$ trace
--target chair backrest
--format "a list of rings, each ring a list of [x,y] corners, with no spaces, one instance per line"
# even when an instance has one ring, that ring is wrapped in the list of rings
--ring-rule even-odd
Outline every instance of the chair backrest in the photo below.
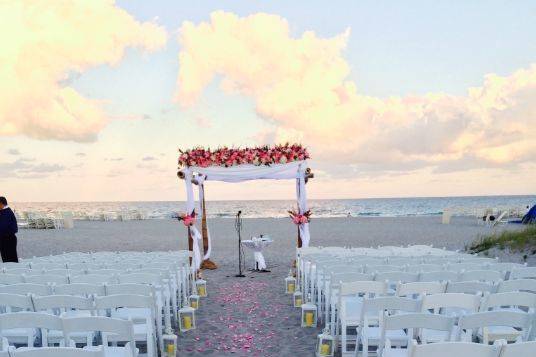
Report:
[[[5,273],[1,274],[0,272],[0,285],[8,285],[21,283],[25,282],[22,274],[13,274]]]
[[[51,330],[62,330],[62,323],[59,317],[48,313],[28,312],[21,312],[0,314],[0,337],[4,330],[24,328],[35,328]]]
[[[438,271],[442,271],[444,270],[444,266],[439,264],[420,264],[416,265],[409,265],[406,267],[406,271],[411,272],[418,273],[427,272]]]
[[[106,286],[106,295],[119,295],[123,294],[136,295],[150,296],[155,294],[155,289],[151,285],[143,284],[114,284]]]
[[[460,293],[479,294],[487,292],[493,292],[496,286],[491,283],[487,282],[469,281],[464,282],[448,282],[446,290],[447,293]]]
[[[62,331],[62,326],[61,319],[57,316],[46,313],[42,313],[22,311],[22,312],[0,314],[0,339],[2,339],[5,330],[20,329],[41,329],[42,344],[47,346],[48,331],[51,330]],[[32,345],[27,347],[33,347]]]
[[[400,267],[395,265],[367,265],[366,264],[364,272],[369,273],[390,272],[402,271],[404,269]]]
[[[519,342],[511,344],[504,344],[502,347],[500,357],[518,357],[533,356],[536,350],[536,341],[532,341],[528,342]]]
[[[151,296],[136,295],[132,294],[119,294],[117,295],[111,295],[100,297],[95,297],[95,303],[97,310],[104,310],[120,308],[147,308],[151,309],[154,315],[155,301]]]
[[[84,275],[72,276],[69,278],[71,283],[78,283],[95,284],[114,283],[118,280],[113,275],[109,276],[110,275],[92,274],[86,274]]]
[[[28,295],[14,294],[4,293],[0,293],[0,307],[3,307],[6,312],[10,312],[14,309],[19,310],[34,311],[34,309],[31,297]]]
[[[332,274],[330,277],[330,282],[332,287],[339,287],[339,286],[341,282],[364,281],[370,281],[374,280],[374,275],[372,274],[360,273],[344,272],[346,273],[340,273]]]
[[[24,349],[18,349],[14,351],[10,352],[12,357],[105,357],[104,351],[102,347],[91,350],[84,350],[79,348],[63,347],[40,347],[42,348]]]
[[[487,266],[488,269],[503,272],[510,272],[515,269],[521,269],[525,267],[525,265],[516,263],[502,262],[498,263],[492,263]]]
[[[444,308],[452,308],[461,309],[467,312],[473,313],[478,311],[481,299],[479,295],[459,293],[443,293],[439,294],[425,295],[422,302],[422,312],[426,312],[428,310],[433,310],[434,313],[441,313]]]
[[[506,311],[489,311],[487,312],[481,312],[473,314],[461,316],[458,323],[459,326],[457,339],[461,339],[461,333],[465,330],[469,330],[473,331],[480,328],[495,326],[504,326],[517,328],[521,328],[524,333],[524,340],[528,335],[529,329],[531,326],[533,315],[522,312]]]
[[[67,276],[63,275],[44,274],[40,274],[38,275],[26,275],[25,274],[24,279],[26,283],[39,284],[52,284],[50,283],[59,284],[65,284],[69,283],[69,280]]]
[[[383,281],[355,281],[351,282],[342,282],[340,286],[340,296],[355,296],[363,294],[364,295],[370,294],[375,295],[381,295],[386,294],[387,290],[387,284]]]
[[[79,296],[67,295],[51,295],[49,296],[41,296],[43,297],[35,296],[33,298],[33,302],[35,311],[39,311],[52,310],[56,312],[61,312],[61,310],[69,310],[73,309],[80,310],[86,310],[90,311],[94,310],[94,306],[93,301],[89,298]]]
[[[397,285],[396,294],[398,296],[408,296],[425,294],[436,294],[445,292],[445,288],[446,284],[439,282],[412,282],[408,283],[402,283]]]
[[[420,301],[415,299],[406,298],[390,296],[384,296],[386,297],[365,298],[362,305],[361,312],[361,322],[362,324],[366,316],[373,315],[383,314],[384,311],[390,311],[411,312],[415,313],[420,311]]]
[[[382,353],[388,330],[395,330],[408,329],[408,340],[413,336],[416,329],[427,329],[447,332],[445,333],[445,340],[450,340],[452,330],[455,322],[455,318],[442,315],[423,313],[413,313],[407,314],[389,315],[386,311],[380,323],[381,329],[381,335],[379,349],[379,355],[382,355]]]
[[[475,263],[456,263],[454,264],[448,264],[446,268],[446,270],[451,271],[458,272],[474,270],[482,270],[483,266],[483,264]]]
[[[129,283],[142,284],[160,284],[161,280],[160,275],[151,273],[133,273],[131,274],[122,274],[118,275],[118,282],[121,284]]]
[[[498,357],[501,350],[500,346],[496,345],[487,345],[463,342],[443,342],[419,345],[414,339],[409,347],[409,353],[408,357],[450,357],[454,356],[487,357]]]
[[[459,281],[473,281],[494,282],[498,282],[504,279],[504,273],[496,271],[490,270],[474,270],[472,271],[463,271],[460,275]]]
[[[58,295],[67,295],[80,296],[87,297],[91,295],[104,296],[106,293],[104,284],[75,283],[72,284],[58,285],[54,287],[54,293]]]
[[[517,279],[513,280],[506,280],[499,283],[497,288],[497,292],[501,293],[502,292],[521,291],[525,291],[529,292],[536,293],[536,279]]]
[[[454,282],[458,281],[459,275],[457,272],[445,271],[430,271],[426,272],[423,272],[419,274],[419,281],[426,282],[432,282],[436,281],[445,282],[450,281]]]
[[[51,290],[49,286],[45,285],[29,283],[20,283],[22,284],[17,284],[2,286],[0,286],[0,293],[16,294],[23,295],[29,294],[40,295],[49,295]]]
[[[378,281],[399,282],[405,283],[408,282],[415,282],[419,279],[417,278],[419,277],[417,273],[414,273],[399,271],[395,272],[384,272],[376,273],[374,280]]]
[[[504,292],[502,293],[486,294],[482,302],[481,311],[486,311],[492,309],[504,307],[508,306],[523,307],[527,308],[531,310],[531,313],[536,307],[536,294],[527,292]]]
[[[536,278],[536,267],[524,267],[526,268],[513,269],[510,274],[510,279],[524,279],[528,278],[532,279]]]
[[[66,341],[69,341],[72,334],[78,332],[89,332],[100,331],[102,334],[103,345],[108,346],[107,339],[108,334],[116,334],[120,336],[118,339],[129,343],[132,350],[132,356],[136,356],[136,349],[135,345],[133,324],[132,321],[105,317],[76,317],[74,318],[66,318],[62,319],[63,329]]]

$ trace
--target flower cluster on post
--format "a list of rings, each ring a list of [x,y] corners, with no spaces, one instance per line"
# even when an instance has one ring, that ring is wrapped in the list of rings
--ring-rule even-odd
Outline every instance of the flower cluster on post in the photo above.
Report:
[[[178,218],[178,220],[183,222],[183,224],[187,227],[193,226],[195,224],[196,220],[196,214],[194,210],[191,214],[182,213]]]
[[[302,214],[299,213],[295,211],[289,210],[288,213],[294,224],[299,225],[303,224],[308,223],[310,222],[311,218],[310,218],[312,214],[310,210],[307,211]]]
[[[178,162],[179,166],[186,167],[203,167],[216,166],[229,167],[239,165],[248,164],[256,166],[278,164],[284,164],[289,162],[306,160],[310,157],[307,149],[298,144],[288,144],[279,145],[272,147],[267,146],[248,148],[230,148],[224,147],[214,150],[199,148],[184,151],[179,150],[180,154]]]

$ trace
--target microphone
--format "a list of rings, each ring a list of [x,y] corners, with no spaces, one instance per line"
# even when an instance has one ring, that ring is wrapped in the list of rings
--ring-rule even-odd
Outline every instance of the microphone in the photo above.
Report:
[[[240,209],[237,214],[237,217],[241,217],[239,216],[243,213],[242,212]]]

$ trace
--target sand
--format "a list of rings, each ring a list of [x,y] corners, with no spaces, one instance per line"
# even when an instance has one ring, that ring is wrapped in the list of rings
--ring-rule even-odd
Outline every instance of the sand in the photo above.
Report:
[[[259,356],[313,356],[316,336],[321,330],[314,328],[299,328],[300,310],[291,306],[291,295],[285,295],[283,282],[295,253],[296,237],[296,227],[287,219],[267,219],[243,219],[243,238],[247,239],[253,235],[268,234],[275,240],[264,254],[271,273],[255,273],[246,271],[247,278],[234,278],[237,269],[236,236],[233,219],[212,219],[209,224],[213,237],[213,260],[221,267],[217,270],[204,272],[208,285],[209,296],[201,301],[202,306],[197,315],[198,329],[179,335],[179,355],[200,356],[238,355]],[[466,217],[454,217],[450,225],[441,225],[441,217],[367,217],[363,218],[330,218],[314,219],[311,223],[312,245],[333,246],[361,246],[427,244],[450,249],[462,249],[479,235],[505,229],[521,229],[517,224],[492,228],[478,225],[474,219]],[[148,220],[120,222],[76,222],[73,230],[27,230],[19,232],[19,254],[23,257],[57,254],[70,251],[133,250],[163,250],[186,249],[185,229],[180,222],[169,220]],[[250,268],[253,264],[251,251],[246,251],[246,267]]]

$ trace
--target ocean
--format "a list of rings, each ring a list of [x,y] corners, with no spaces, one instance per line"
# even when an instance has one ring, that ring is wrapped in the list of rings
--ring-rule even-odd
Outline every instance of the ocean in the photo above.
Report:
[[[474,215],[475,211],[490,208],[497,211],[504,210],[516,210],[522,214],[526,211],[526,207],[536,204],[536,195],[528,196],[489,196],[455,197],[392,198],[344,199],[309,199],[309,207],[314,217],[341,217],[349,215],[354,216],[380,217],[391,216],[420,216],[441,215],[444,210],[448,209],[456,215]],[[65,211],[84,212],[89,214],[108,213],[136,210],[144,212],[147,218],[156,219],[172,218],[184,210],[184,202],[174,201],[154,201],[152,202],[20,202],[10,204],[14,209],[20,212],[26,211],[48,213]],[[242,201],[207,201],[207,217],[233,218],[240,209],[245,218],[269,217],[274,218],[287,216],[287,211],[296,208],[296,202],[291,200],[246,200]]]

